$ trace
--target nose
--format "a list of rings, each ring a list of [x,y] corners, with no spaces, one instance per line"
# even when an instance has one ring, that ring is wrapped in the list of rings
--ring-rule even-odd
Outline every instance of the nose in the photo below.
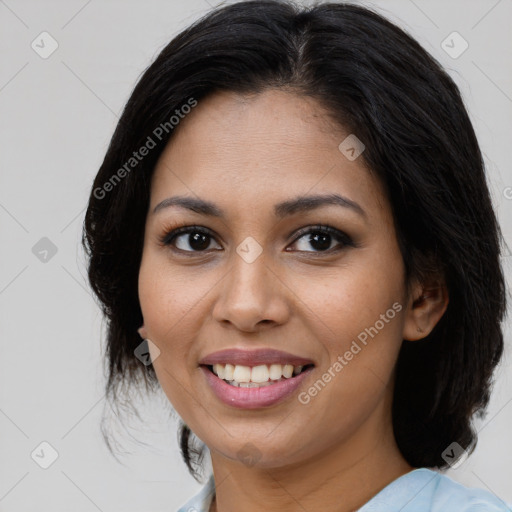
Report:
[[[290,298],[291,292],[284,282],[278,271],[269,267],[264,252],[255,260],[249,263],[236,253],[232,255],[233,260],[228,273],[221,282],[216,302],[213,309],[213,316],[215,320],[223,324],[232,326],[241,331],[248,332],[258,332],[268,327],[285,324],[290,314]]]

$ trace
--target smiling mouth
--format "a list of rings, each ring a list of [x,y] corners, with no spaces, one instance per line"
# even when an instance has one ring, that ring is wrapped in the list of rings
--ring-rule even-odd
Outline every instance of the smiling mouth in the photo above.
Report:
[[[279,382],[293,378],[312,369],[315,364],[309,364],[302,366],[294,366],[290,364],[281,365],[277,364],[249,366],[228,364],[215,364],[213,365],[202,365],[219,378],[231,386],[245,388],[257,388],[271,386]]]

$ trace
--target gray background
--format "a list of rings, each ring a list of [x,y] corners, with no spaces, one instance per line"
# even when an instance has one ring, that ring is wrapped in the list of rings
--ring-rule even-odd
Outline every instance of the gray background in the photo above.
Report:
[[[103,407],[102,318],[86,284],[83,254],[79,245],[84,210],[92,181],[103,157],[121,111],[141,73],[173,36],[217,3],[213,0],[163,1],[30,1],[0,0],[0,112],[0,225],[2,236],[2,262],[0,270],[0,461],[0,511],[137,511],[174,511],[202,487],[189,476],[178,454],[175,425],[165,425],[167,399],[162,394],[144,408],[144,424],[135,422],[128,430],[118,427],[126,449],[132,452],[120,465],[110,455],[101,438],[99,424]],[[492,195],[506,238],[512,246],[512,181],[509,156],[512,119],[512,0],[445,1],[396,0],[367,3],[410,32],[445,66],[462,90],[486,158]],[[461,466],[446,474],[466,485],[486,488],[512,503],[511,477],[512,371],[510,360],[510,329],[508,320],[505,329],[507,350],[497,378],[487,419],[476,423],[481,435],[476,452]],[[469,43],[469,48],[456,59],[447,54],[440,44],[455,30]],[[44,60],[30,45],[45,30],[59,43],[56,51]],[[39,446],[45,440],[58,452],[58,459],[47,469],[42,469],[30,455],[35,450],[42,462],[51,452]],[[509,283],[511,258],[503,257]]]

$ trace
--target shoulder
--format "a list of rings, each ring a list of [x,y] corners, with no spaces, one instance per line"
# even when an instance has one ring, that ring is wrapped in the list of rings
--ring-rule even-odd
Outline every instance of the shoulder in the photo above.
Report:
[[[512,512],[512,508],[492,493],[483,489],[467,487],[455,481],[451,478],[439,472],[426,468],[417,468],[392,482],[382,490],[357,512]]]
[[[509,508],[505,502],[492,493],[484,489],[478,488],[469,488],[438,472],[432,496],[432,512],[439,512],[447,510],[453,510],[459,512],[512,512],[512,508]]]

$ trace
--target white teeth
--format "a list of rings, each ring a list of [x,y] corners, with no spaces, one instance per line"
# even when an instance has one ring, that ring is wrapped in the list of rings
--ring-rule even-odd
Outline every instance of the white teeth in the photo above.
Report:
[[[251,368],[247,366],[236,365],[234,369],[233,376],[233,380],[235,380],[240,383],[243,382],[250,382],[251,378]]]
[[[231,364],[226,364],[224,367],[224,374],[222,378],[226,380],[233,380],[233,375],[235,366]],[[217,365],[220,366],[224,366],[222,365]]]
[[[224,366],[220,364],[216,364],[214,365],[213,366],[213,370],[219,377],[219,378],[223,379],[225,378],[224,374],[225,376]]]
[[[271,364],[269,370],[269,376],[271,380],[276,380],[282,377],[282,365],[278,364]]]
[[[283,366],[283,376],[286,378],[291,378],[293,373],[293,365],[288,364]]]
[[[250,380],[254,383],[263,383],[268,381],[269,379],[269,371],[267,366],[265,365],[260,365],[252,368],[251,374],[251,378]]]
[[[252,367],[243,365],[221,364],[213,364],[213,371],[217,376],[233,385],[243,387],[257,387],[269,385],[284,378],[288,379],[294,375],[298,375],[302,371],[304,367],[300,365],[295,367],[290,364],[280,365],[282,364],[260,365]]]
[[[239,383],[239,387],[251,388],[262,387],[268,386],[273,384],[271,382],[259,383],[249,382],[247,383]]]
[[[263,387],[270,386],[279,381],[284,380],[282,377],[281,379],[280,379],[276,381],[270,381],[263,383],[255,383],[251,382],[245,383],[244,382],[240,383],[234,380],[228,381],[228,385],[229,384],[235,387],[242,387],[246,388]]]

